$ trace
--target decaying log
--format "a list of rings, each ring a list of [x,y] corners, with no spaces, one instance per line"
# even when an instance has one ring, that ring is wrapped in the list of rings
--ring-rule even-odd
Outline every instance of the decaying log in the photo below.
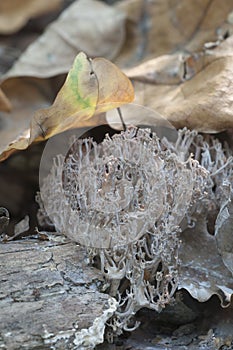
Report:
[[[106,294],[98,292],[97,286],[101,284],[102,277],[98,270],[87,265],[84,250],[69,241],[20,241],[0,244],[0,349],[10,350],[19,349],[92,349],[97,344],[103,342],[103,335],[106,321],[111,317],[116,308],[116,302]]]

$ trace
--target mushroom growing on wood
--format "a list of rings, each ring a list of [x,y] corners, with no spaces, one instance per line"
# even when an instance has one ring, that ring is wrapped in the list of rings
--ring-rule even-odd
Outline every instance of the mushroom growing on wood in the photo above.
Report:
[[[143,306],[159,312],[171,301],[176,290],[183,287],[179,282],[180,276],[180,267],[179,252],[182,247],[182,232],[195,226],[200,217],[207,216],[211,208],[219,211],[225,194],[223,185],[232,174],[232,158],[213,137],[208,139],[186,129],[180,130],[176,141],[172,143],[166,139],[161,141],[150,129],[130,127],[124,131],[111,137],[107,135],[101,143],[97,144],[92,139],[74,140],[67,156],[56,156],[53,166],[41,189],[41,197],[47,213],[58,231],[62,232],[74,241],[87,247],[90,261],[95,260],[106,280],[106,291],[120,303],[114,315],[108,323],[114,334],[119,334],[124,330],[128,330],[132,316]],[[40,217],[43,211],[43,205],[40,210]]]

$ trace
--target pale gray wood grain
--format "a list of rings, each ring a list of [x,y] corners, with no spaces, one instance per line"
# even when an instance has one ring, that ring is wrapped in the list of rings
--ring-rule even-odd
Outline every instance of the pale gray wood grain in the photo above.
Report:
[[[6,243],[0,243],[0,349],[49,349],[53,345],[55,349],[71,349],[75,331],[91,327],[95,318],[100,316],[108,307],[108,295],[101,293],[97,290],[97,285],[101,283],[101,273],[96,269],[87,265],[84,250],[78,246],[69,242],[40,242],[31,240]]]

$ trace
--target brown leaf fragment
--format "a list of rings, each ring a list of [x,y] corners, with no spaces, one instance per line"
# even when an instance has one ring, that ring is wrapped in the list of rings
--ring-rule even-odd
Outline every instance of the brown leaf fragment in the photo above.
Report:
[[[38,16],[56,9],[61,5],[61,0],[49,0],[51,1],[43,0],[12,0],[8,1],[0,1],[0,34],[10,34],[15,32],[25,25],[29,19]]]
[[[178,54],[172,55],[164,55],[145,62],[135,67],[125,70],[124,71],[127,76],[131,79],[142,82],[146,83],[157,84],[177,84],[183,81],[184,73],[185,75],[184,62],[184,55]]]
[[[127,78],[125,74],[120,71],[114,64],[109,61],[102,58],[95,58],[92,62],[92,67],[94,71],[98,81],[98,103],[96,109],[95,114],[105,112],[110,109],[116,108],[123,104],[131,103],[134,98],[134,92],[133,87],[131,81]]]
[[[213,42],[224,37],[227,33],[231,33],[232,23],[229,15],[233,7],[233,0],[223,0],[219,7],[219,0],[200,0],[194,1],[178,0],[159,0],[155,1],[135,0],[122,0],[114,6],[127,14],[126,28],[127,36],[122,50],[116,62],[119,66],[131,67],[146,59],[150,59],[159,56],[181,51],[186,52],[193,52],[200,51],[206,42]]]
[[[9,112],[11,110],[11,106],[10,102],[6,96],[3,92],[1,88],[0,91],[0,111]],[[0,127],[1,129],[1,125]]]
[[[125,16],[123,12],[96,0],[77,0],[66,9],[62,13],[59,18],[50,25],[39,39],[32,43],[15,64],[4,77],[4,79],[11,77],[24,76],[33,76],[42,78],[49,77],[68,72],[76,56],[80,51],[84,51],[88,56],[93,57],[99,56],[112,59],[118,54],[124,41],[125,31],[124,26]]]
[[[182,243],[180,249],[180,277],[179,288],[184,288],[196,299],[201,302],[208,300],[211,296],[217,294],[221,302],[222,307],[226,307],[229,306],[233,292],[233,279],[232,275],[224,265],[217,249],[215,237],[208,233],[205,220],[200,220],[196,223],[196,227],[192,229],[188,229],[183,232],[181,236]]]
[[[152,66],[144,64],[141,76],[139,71],[139,80],[137,74],[134,84],[136,99],[136,103],[149,107],[160,113],[177,128],[181,128],[186,127],[207,133],[216,133],[233,127],[233,88],[232,84],[233,76],[233,55],[232,50],[233,40],[233,36],[231,36],[215,49],[206,51],[198,55],[193,55],[185,59],[186,68],[185,66],[183,81],[181,72],[179,83],[179,69],[182,73],[182,62],[172,70],[174,56],[169,60],[167,56],[162,66],[159,58],[154,60]],[[153,79],[158,78],[154,85],[140,82],[143,80],[148,82],[148,76]],[[177,81],[174,86],[171,72],[175,72],[174,77]],[[136,67],[133,72],[129,70],[129,77],[136,73]]]
[[[1,127],[0,132],[0,159],[2,160],[6,158],[17,149],[25,149],[28,145],[28,139],[30,135],[30,120],[32,117],[35,110],[50,105],[53,94],[47,82],[41,80],[30,78],[17,78],[15,79],[9,79],[2,84],[3,91],[8,97],[12,105],[12,109],[10,113],[0,112],[0,123]]]

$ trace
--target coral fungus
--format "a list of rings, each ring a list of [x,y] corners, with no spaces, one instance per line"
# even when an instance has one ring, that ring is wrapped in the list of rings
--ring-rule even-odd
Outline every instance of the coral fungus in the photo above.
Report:
[[[195,226],[200,217],[208,216],[210,212],[217,216],[222,205],[228,201],[231,192],[230,175],[232,178],[232,158],[228,151],[224,151],[220,143],[210,136],[208,139],[186,129],[179,131],[177,141],[172,143],[165,139],[161,140],[149,129],[130,127],[125,131],[112,137],[106,136],[102,143],[97,144],[92,139],[74,140],[67,157],[57,156],[52,169],[41,189],[43,203],[50,218],[58,231],[63,232],[74,241],[86,246],[91,262],[94,258],[106,279],[108,293],[117,299],[119,304],[116,313],[109,323],[115,334],[128,329],[131,317],[141,308],[146,307],[160,312],[170,302],[178,286],[180,265],[179,252],[183,232]]]

